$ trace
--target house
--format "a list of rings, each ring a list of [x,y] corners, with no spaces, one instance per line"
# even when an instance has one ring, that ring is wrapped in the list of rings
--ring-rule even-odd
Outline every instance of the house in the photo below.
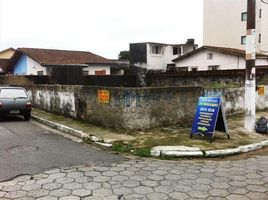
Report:
[[[0,71],[1,75],[3,72],[4,74],[11,58],[15,52],[15,49],[11,48],[10,48],[0,51]]]
[[[173,60],[176,65],[177,71],[193,71],[216,70],[228,70],[241,69],[245,69],[246,64],[245,57],[245,51],[238,49],[221,47],[209,46],[204,46],[197,49]],[[257,53],[256,56],[256,67],[268,67],[268,55]]]
[[[24,48],[18,48],[12,57],[8,69],[9,72],[15,75],[50,75],[53,67],[68,66],[74,66],[83,67],[83,75],[110,75],[111,69],[112,61],[105,58],[97,55],[90,52],[80,51],[56,50],[48,49]]]
[[[188,39],[186,43],[184,44],[171,44],[155,43],[151,42],[139,43],[131,43],[130,46],[130,65],[132,66],[144,68],[148,70],[163,70],[165,71],[167,67],[172,66],[175,64],[171,61],[174,59],[197,48],[197,44],[194,44],[194,39]]]
[[[203,44],[207,46],[216,46],[233,48],[245,50],[246,46],[246,35],[247,13],[247,0],[204,0],[204,9],[203,32]],[[268,55],[268,5],[263,2],[263,0],[256,0],[256,53],[264,54]]]
[[[129,69],[130,65],[130,61],[129,60],[115,59],[111,59],[109,60],[113,61],[113,63],[115,64],[111,65],[111,74],[116,75],[123,75],[125,72],[125,70]]]

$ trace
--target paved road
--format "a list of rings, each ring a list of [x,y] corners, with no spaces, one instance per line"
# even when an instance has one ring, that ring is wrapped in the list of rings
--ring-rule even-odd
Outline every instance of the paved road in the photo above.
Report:
[[[41,125],[33,121],[26,122],[16,116],[12,118],[1,118],[0,123],[0,182],[12,178],[21,174],[34,174],[39,173],[45,170],[57,167],[62,167],[87,164],[92,165],[96,164],[101,165],[110,165],[111,163],[123,160],[123,157],[113,154],[101,151],[96,148],[74,142],[59,135],[53,133],[51,132],[60,133],[60,132]]]
[[[30,200],[34,199],[43,200],[97,200],[101,199],[112,200],[121,200],[132,199],[140,200],[185,199],[193,199],[220,200],[224,199],[233,200],[268,200],[268,156],[262,156],[244,160],[228,161],[168,161],[144,160],[132,160],[121,163],[115,164],[109,167],[91,167],[87,166],[64,168],[59,168],[41,173],[33,176],[26,176],[18,177],[10,182],[0,183],[0,199],[4,200],[7,199]]]

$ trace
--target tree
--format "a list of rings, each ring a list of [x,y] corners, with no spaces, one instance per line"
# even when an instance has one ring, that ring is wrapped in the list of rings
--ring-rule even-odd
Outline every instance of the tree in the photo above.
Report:
[[[118,59],[121,60],[129,60],[130,58],[130,56],[129,51],[120,51],[119,56],[118,54]]]

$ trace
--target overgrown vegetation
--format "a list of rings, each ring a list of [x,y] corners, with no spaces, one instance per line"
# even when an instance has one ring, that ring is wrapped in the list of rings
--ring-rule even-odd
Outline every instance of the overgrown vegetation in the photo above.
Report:
[[[125,144],[121,141],[116,141],[118,142],[114,142],[112,148],[112,150],[117,152],[120,153],[129,153],[134,150],[134,148],[132,144]]]

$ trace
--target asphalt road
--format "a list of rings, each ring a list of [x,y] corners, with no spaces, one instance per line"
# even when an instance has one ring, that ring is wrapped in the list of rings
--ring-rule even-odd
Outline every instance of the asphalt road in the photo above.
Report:
[[[28,174],[30,175],[39,173],[43,171],[57,167],[64,167],[80,165],[86,165],[90,166],[101,165],[108,166],[115,162],[117,163],[125,159],[123,157],[109,152],[103,151],[89,145],[80,144],[64,137],[60,135],[60,132],[42,125],[34,121],[26,122],[21,118],[17,117],[8,118],[0,118],[0,182],[2,181],[11,179],[19,175]]]

